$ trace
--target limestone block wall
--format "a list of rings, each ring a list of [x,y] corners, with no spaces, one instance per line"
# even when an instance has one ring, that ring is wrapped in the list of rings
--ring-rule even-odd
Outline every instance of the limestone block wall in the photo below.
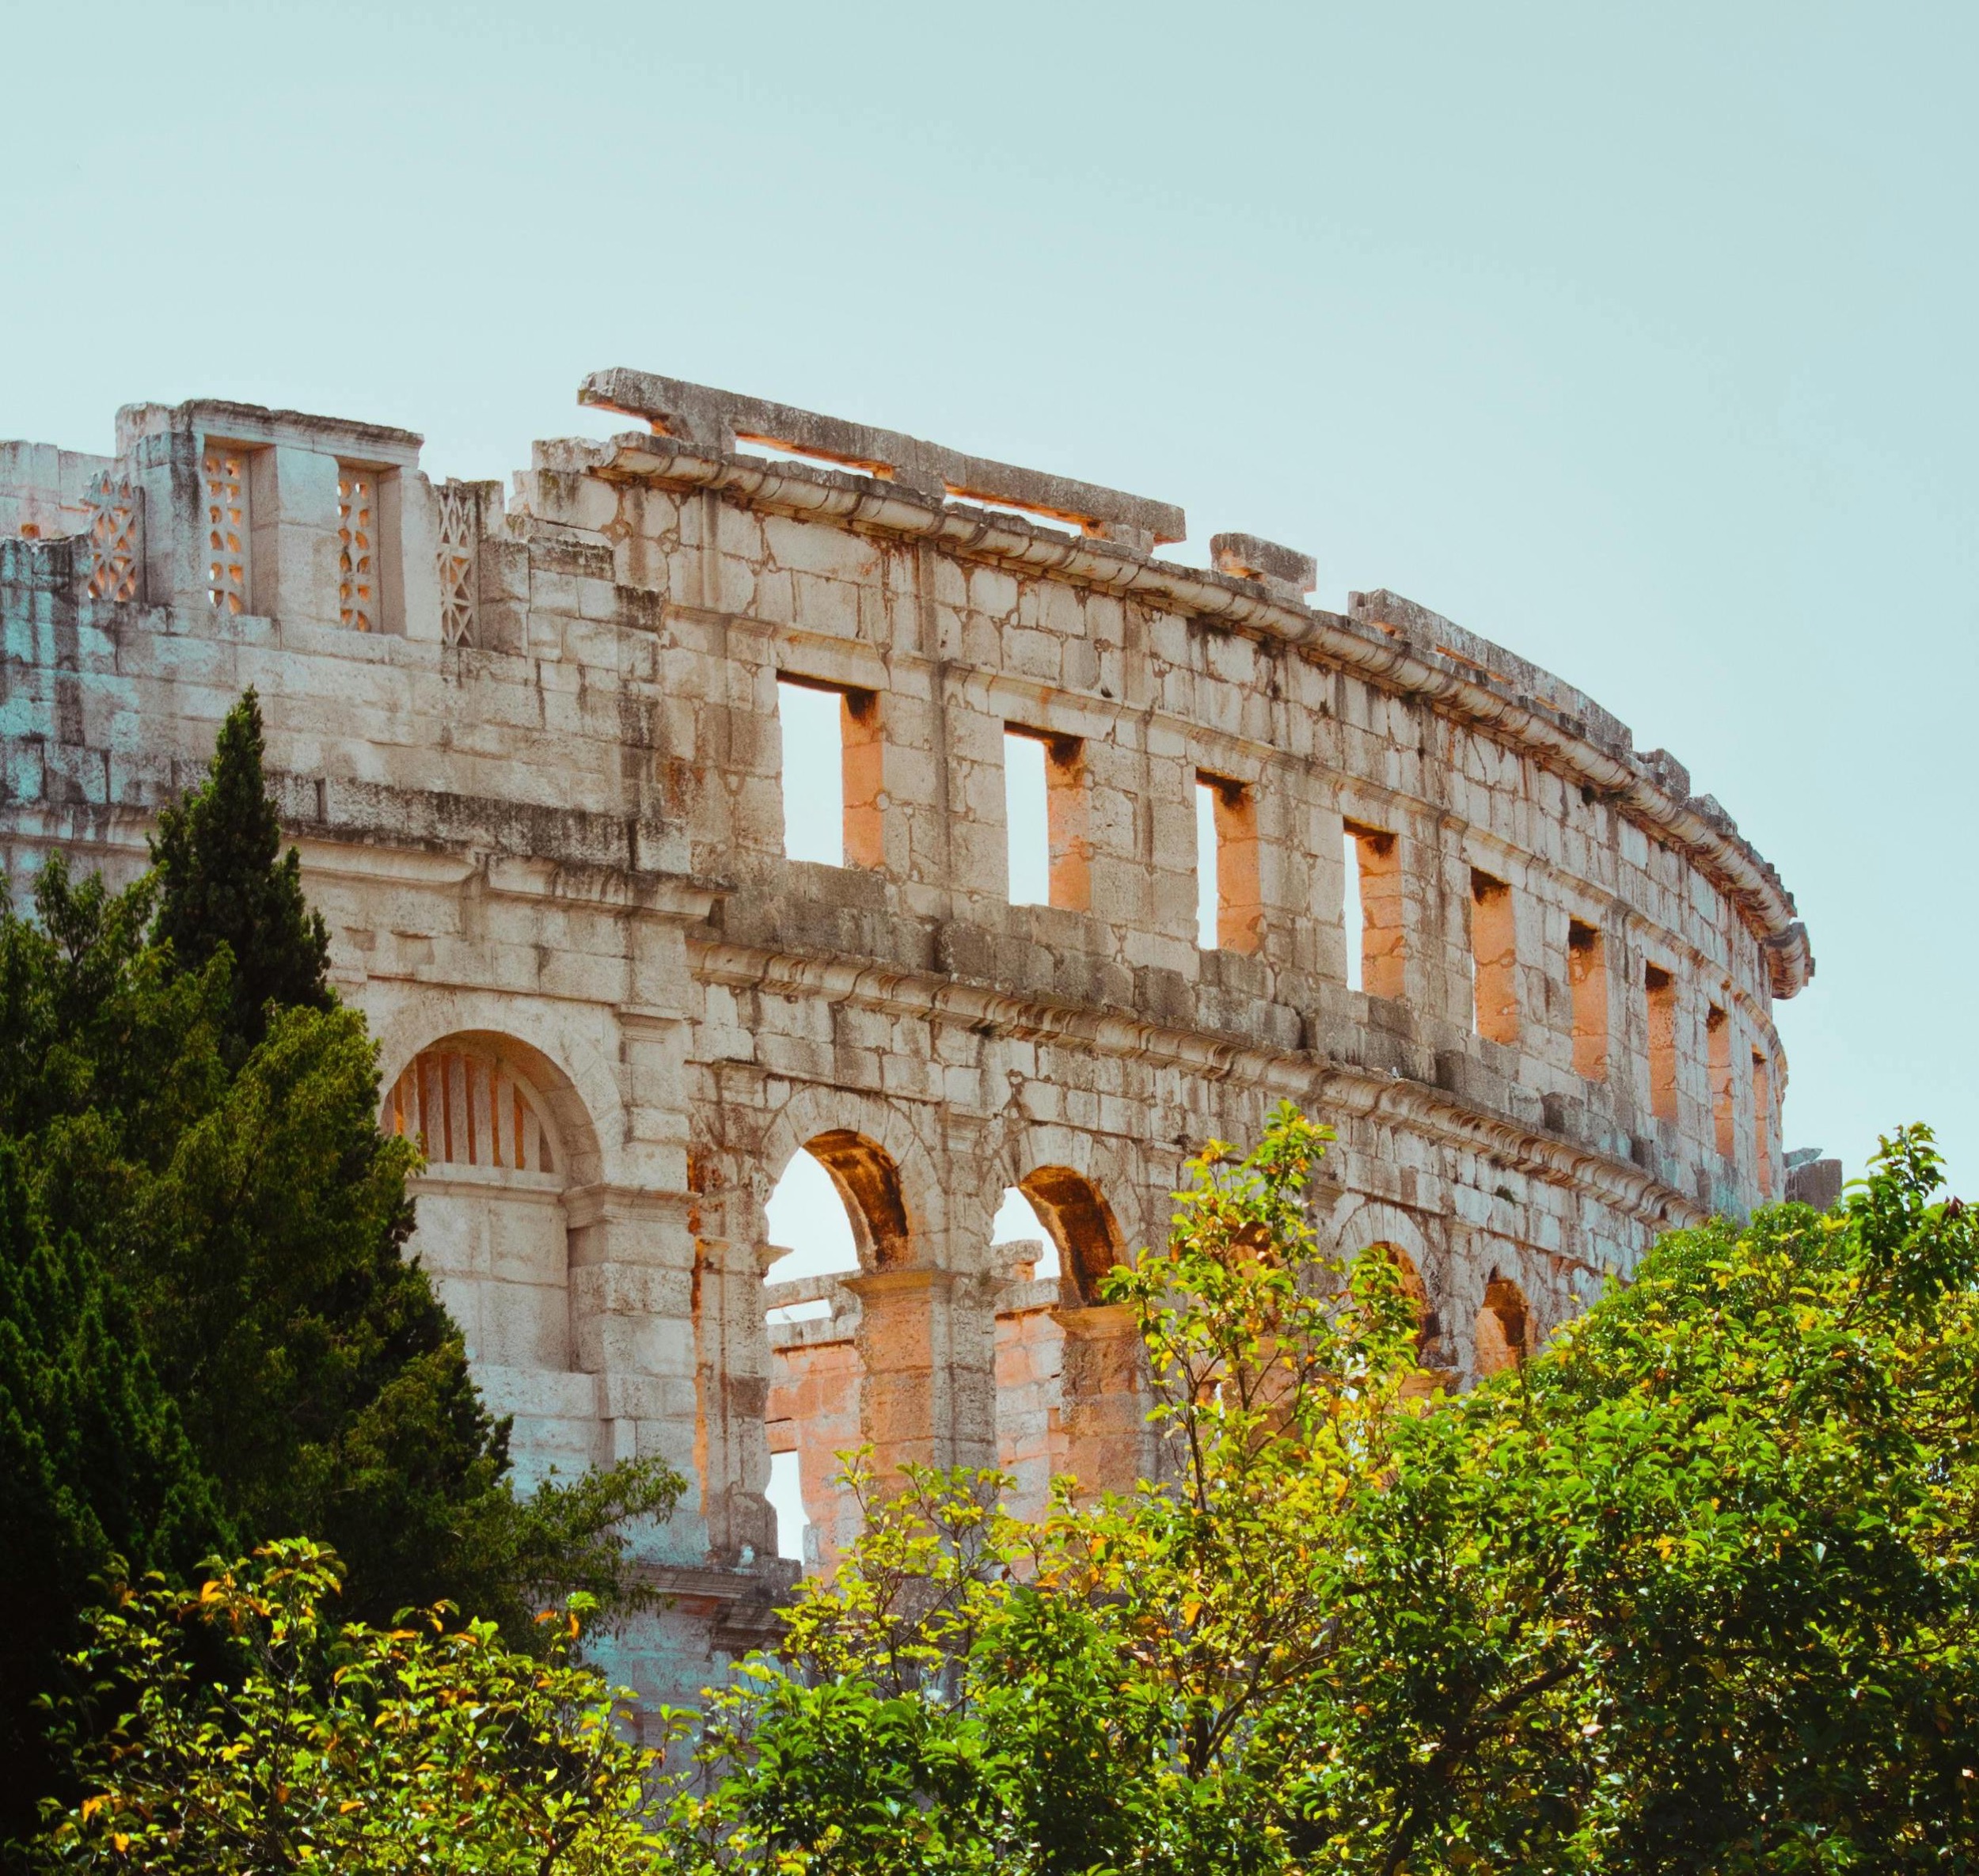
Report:
[[[114,458],[0,444],[0,852],[17,889],[53,845],[127,876],[155,813],[202,769],[220,716],[249,684],[260,693],[283,811],[332,932],[336,973],[379,1038],[384,1123],[424,1141],[417,1250],[436,1274],[529,1475],[637,1452],[663,1454],[693,1481],[680,1513],[640,1541],[672,1607],[622,1644],[622,1669],[667,1698],[690,1694],[724,1655],[758,1639],[788,1577],[764,1492],[773,1451],[798,1453],[819,1562],[851,1540],[831,1453],[863,1440],[879,1460],[1007,1465],[1033,1505],[1056,1470],[1117,1487],[1149,1463],[1132,1334],[1096,1289],[1112,1261],[1162,1233],[1183,1160],[1209,1137],[1244,1141],[1288,1098],[1338,1130],[1317,1199],[1332,1244],[1400,1256],[1422,1288],[1426,1365],[1460,1380],[1520,1356],[1666,1228],[1777,1192],[1786,1069],[1770,1009],[1812,974],[1806,937],[1778,877],[1678,763],[1552,675],[1387,591],[1313,607],[1310,561],[1247,535],[1216,536],[1209,572],[1157,557],[1185,528],[1172,507],[708,388],[617,370],[579,393],[643,425],[610,441],[543,442],[514,484],[429,482],[407,432],[214,401],[122,412]],[[848,1206],[862,1267],[811,1299],[825,1314],[768,1322],[766,1195],[799,1151],[823,1164]],[[845,865],[787,859],[781,687],[793,682],[840,697]],[[1010,903],[1004,765],[1010,735],[1046,746],[1052,904]],[[1051,1238],[1061,1274],[1039,1280],[990,1238],[1002,1193],[1024,1189]],[[1217,943],[1198,933],[1198,791],[1216,827]]]

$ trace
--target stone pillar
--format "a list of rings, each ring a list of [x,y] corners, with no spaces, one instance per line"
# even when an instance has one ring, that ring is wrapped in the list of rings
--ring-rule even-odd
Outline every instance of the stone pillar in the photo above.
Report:
[[[777,1521],[765,1494],[770,1468],[765,1422],[773,1371],[765,1318],[762,1271],[773,1254],[765,1241],[703,1236],[697,1240],[697,1272],[696,1323],[699,1421],[697,1440],[710,1551],[716,1559],[732,1563],[776,1555]]]
[[[994,1467],[996,1461],[993,1301],[986,1279],[940,1269],[912,1266],[850,1278],[845,1284],[862,1304],[857,1341],[864,1369],[863,1437],[872,1446],[875,1474],[883,1490],[896,1486],[901,1464]]]
[[[1143,1347],[1133,1310],[1122,1304],[1054,1308],[1050,1313],[1063,1335],[1060,1403],[1052,1415],[1052,1471],[1076,1475],[1081,1502],[1093,1500],[1106,1491],[1128,1494],[1149,1469],[1147,1387]]]
[[[634,1456],[661,1456],[693,1482],[698,1472],[693,1245],[687,1228],[686,1195],[594,1183],[567,1193],[573,1366],[598,1377],[598,1457],[606,1463]],[[691,1491],[667,1530],[667,1548],[699,1553],[701,1520]]]

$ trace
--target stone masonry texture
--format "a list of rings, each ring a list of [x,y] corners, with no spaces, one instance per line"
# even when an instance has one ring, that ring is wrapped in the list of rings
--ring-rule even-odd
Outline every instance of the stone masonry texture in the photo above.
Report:
[[[378,426],[215,401],[122,411],[113,458],[0,443],[0,846],[16,898],[51,849],[129,878],[158,810],[199,777],[222,714],[249,685],[262,699],[274,787],[332,936],[336,980],[379,1040],[385,1125],[423,1140],[417,1238],[528,1477],[634,1453],[663,1455],[690,1481],[680,1511],[638,1541],[668,1606],[617,1641],[612,1669],[655,1699],[684,1699],[764,1637],[791,1577],[764,1494],[773,1453],[799,1453],[814,1560],[827,1567],[854,1530],[832,1454],[867,1441],[877,1463],[1002,1464],[1034,1508],[1055,1472],[1121,1487],[1147,1466],[1138,1347],[1096,1282],[1118,1257],[1162,1236],[1183,1160],[1210,1137],[1246,1143],[1285,1099],[1338,1130],[1315,1196],[1328,1248],[1397,1257],[1422,1298],[1425,1371],[1454,1385],[1521,1357],[1669,1228],[1779,1195],[1786,1066],[1770,1012],[1812,975],[1807,939],[1779,878],[1679,763],[1559,679],[1411,602],[1377,591],[1321,610],[1307,555],[1239,532],[1216,537],[1209,572],[1156,557],[1185,527],[1174,507],[791,408],[622,369],[587,379],[579,399],[628,418],[615,439],[543,442],[513,484],[428,481],[416,436]],[[785,858],[779,679],[843,697],[847,866]],[[860,1270],[770,1287],[765,1200],[792,1155],[809,1149],[848,1203]],[[1049,747],[1055,905],[1008,902],[1003,761],[1012,731]],[[1214,792],[1221,902],[1214,948],[1198,941],[1197,786]],[[1008,1187],[1022,1188],[1054,1243],[1058,1274],[1035,1275],[1043,1244],[992,1246],[992,1221]]]

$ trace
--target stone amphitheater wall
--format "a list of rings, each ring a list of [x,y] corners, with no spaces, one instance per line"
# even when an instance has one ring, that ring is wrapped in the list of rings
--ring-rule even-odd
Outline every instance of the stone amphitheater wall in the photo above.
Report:
[[[623,1669],[656,1696],[690,1693],[725,1655],[759,1639],[788,1576],[764,1491],[773,1452],[799,1452],[819,1562],[849,1540],[856,1511],[830,1484],[835,1447],[864,1440],[879,1462],[1005,1464],[1035,1504],[1054,1470],[1121,1485],[1148,1464],[1132,1336],[1090,1280],[1115,1255],[1161,1236],[1183,1160],[1210,1137],[1243,1142],[1288,1098],[1338,1130],[1316,1195],[1329,1248],[1391,1247],[1422,1285],[1426,1363],[1459,1380],[1520,1356],[1668,1228],[1778,1192],[1786,1065],[1770,1012],[1812,974],[1806,935],[1776,875],[1679,764],[1555,677],[1389,592],[1313,607],[1312,562],[1270,541],[1217,535],[1206,570],[1157,558],[1185,530],[1173,507],[759,401],[619,370],[579,393],[642,424],[610,440],[542,442],[514,484],[429,482],[407,432],[214,401],[123,411],[114,458],[0,445],[0,853],[17,881],[58,845],[128,875],[158,808],[197,778],[226,708],[256,687],[283,812],[332,933],[336,978],[379,1039],[386,1122],[426,1140],[419,1240],[530,1474],[636,1453],[664,1455],[692,1481],[681,1513],[641,1542],[670,1608],[623,1642]],[[840,695],[845,866],[786,858],[780,683]],[[809,1149],[848,1201],[860,1271],[767,1291],[766,1197],[792,1156]],[[1051,905],[1010,903],[1004,765],[1011,732],[1047,744],[1054,815]],[[991,1238],[1010,1187],[1031,1194],[1060,1264],[1053,1278]],[[1209,786],[1218,830],[1217,943],[1198,933],[1197,793]]]

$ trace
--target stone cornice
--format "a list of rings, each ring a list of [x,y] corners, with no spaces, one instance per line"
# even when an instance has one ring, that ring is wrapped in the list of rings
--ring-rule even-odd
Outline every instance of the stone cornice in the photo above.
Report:
[[[690,937],[691,966],[702,981],[777,995],[814,997],[891,1016],[940,1022],[1030,1040],[1070,1043],[1096,1054],[1148,1061],[1210,1080],[1243,1081],[1299,1103],[1320,1117],[1340,1114],[1392,1121],[1437,1142],[1486,1154],[1520,1172],[1555,1185],[1590,1192],[1616,1212],[1658,1232],[1703,1221],[1707,1213],[1692,1198],[1627,1161],[1532,1127],[1426,1084],[1379,1074],[1303,1052],[1275,1050],[1207,1032],[1158,1024],[1125,1013],[1016,996],[935,974],[906,972],[845,960],[775,952]]]
[[[1791,997],[1812,978],[1814,960],[1792,899],[1774,870],[1711,798],[1693,796],[1674,786],[1676,765],[1635,752],[1622,728],[1559,684],[1564,704],[1531,693],[1473,660],[1420,641],[1404,621],[1355,618],[1305,606],[1257,581],[1160,562],[1130,543],[1065,533],[874,477],[701,450],[666,435],[630,432],[601,443],[572,438],[537,444],[537,465],[550,470],[687,489],[715,489],[744,503],[910,541],[931,541],[952,553],[1152,601],[1174,611],[1291,645],[1389,693],[1419,699],[1446,717],[1479,728],[1575,784],[1595,788],[1630,818],[1683,853],[1724,893],[1767,952],[1775,996]]]

